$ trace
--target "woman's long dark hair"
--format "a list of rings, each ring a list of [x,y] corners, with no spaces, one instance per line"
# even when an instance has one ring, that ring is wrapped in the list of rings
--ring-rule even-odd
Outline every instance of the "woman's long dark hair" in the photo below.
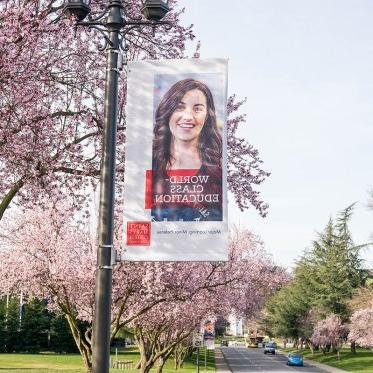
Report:
[[[172,134],[169,127],[169,121],[171,116],[186,93],[191,90],[197,89],[205,94],[207,105],[207,115],[205,123],[201,132],[199,135],[198,148],[202,165],[221,167],[222,149],[222,139],[217,126],[214,101],[210,89],[203,83],[194,79],[184,79],[174,84],[166,93],[163,97],[156,111],[155,120],[153,146],[153,171],[157,170],[156,172],[159,176],[165,174],[167,169],[171,164],[173,160],[171,152],[171,144]]]

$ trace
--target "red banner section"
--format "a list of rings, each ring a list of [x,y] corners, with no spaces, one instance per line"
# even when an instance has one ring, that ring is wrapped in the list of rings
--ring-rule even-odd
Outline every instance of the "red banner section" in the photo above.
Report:
[[[150,209],[152,206],[152,177],[153,171],[151,170],[146,170],[145,187],[145,209]]]
[[[222,202],[222,189],[221,168],[215,167],[204,167],[200,169],[186,169],[168,170],[166,175],[162,176],[154,174],[151,170],[146,170],[145,205],[146,210],[159,206],[191,206],[195,207],[200,206],[221,206]]]
[[[158,178],[158,179],[162,184],[160,192],[163,193],[169,193],[174,194],[175,192],[184,194],[195,194],[201,191],[202,187],[196,184],[200,185],[204,180],[203,176],[198,176],[199,170],[197,169],[176,169],[172,170],[167,170],[167,176]],[[154,194],[158,194],[153,189],[153,170],[146,170],[145,204],[145,209],[150,209],[161,202],[154,201]],[[182,201],[173,198],[173,203],[179,203]],[[190,185],[190,187],[185,188],[185,186],[180,184]],[[189,204],[184,202],[183,204]]]
[[[127,246],[150,246],[151,227],[151,223],[144,221],[137,222],[127,222]]]

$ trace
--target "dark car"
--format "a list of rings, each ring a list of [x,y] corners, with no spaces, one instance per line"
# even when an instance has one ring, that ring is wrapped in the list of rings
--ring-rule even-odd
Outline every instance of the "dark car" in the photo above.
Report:
[[[223,346],[229,347],[228,346],[228,341],[226,340],[221,340],[220,346],[224,347]]]
[[[289,353],[287,357],[287,365],[292,366],[303,366],[303,356],[298,353]]]
[[[270,342],[266,344],[265,345],[264,350],[264,354],[270,353],[274,355],[275,353],[275,351],[277,347],[276,343]]]

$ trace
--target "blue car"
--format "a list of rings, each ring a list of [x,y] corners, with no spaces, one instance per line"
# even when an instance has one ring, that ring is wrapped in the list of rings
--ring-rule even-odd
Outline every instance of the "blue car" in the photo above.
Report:
[[[303,366],[303,356],[298,353],[289,353],[287,357],[287,365],[292,366]]]

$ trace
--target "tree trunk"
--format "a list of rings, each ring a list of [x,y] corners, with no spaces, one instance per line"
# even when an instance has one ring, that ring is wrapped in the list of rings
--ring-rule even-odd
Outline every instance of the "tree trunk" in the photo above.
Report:
[[[137,331],[136,335],[140,353],[140,366],[139,368],[141,373],[148,373],[153,366],[155,361],[154,360],[153,346],[151,346],[151,341],[150,343],[139,328]]]
[[[307,344],[308,346],[311,351],[311,354],[314,355],[314,351],[313,344],[309,339],[307,342]]]
[[[181,354],[177,349],[174,354],[174,369],[175,371],[179,369],[180,366]]]
[[[354,341],[352,341],[350,346],[351,352],[352,354],[356,354],[356,342]]]
[[[174,369],[177,370],[183,367],[183,364],[186,357],[192,355],[192,350],[190,346],[184,347],[186,346],[180,345],[179,345],[175,347],[174,352]]]
[[[299,342],[298,339],[294,339],[293,347],[298,350],[299,346]]]
[[[140,365],[140,372],[143,373],[148,373],[150,371],[154,364],[151,358],[149,359],[148,360],[145,356],[141,356]]]
[[[153,367],[154,363],[152,358],[147,358],[147,357],[143,355],[141,356],[140,365],[140,372],[143,373],[148,373],[152,367]]]
[[[64,314],[67,320],[75,342],[78,348],[83,360],[85,368],[87,373],[92,373],[92,356],[91,341],[87,341],[77,325],[77,320],[73,316],[69,314]]]
[[[166,360],[162,358],[164,357],[160,357],[158,360],[157,373],[162,373],[164,365],[165,365],[166,361]]]
[[[141,366],[140,371],[142,373],[149,373],[152,367],[149,365],[144,365],[146,366]]]
[[[3,197],[0,204],[0,220],[2,219],[5,212],[5,211],[10,204],[13,199],[17,194],[24,184],[22,178],[17,181],[16,181],[8,192]]]

